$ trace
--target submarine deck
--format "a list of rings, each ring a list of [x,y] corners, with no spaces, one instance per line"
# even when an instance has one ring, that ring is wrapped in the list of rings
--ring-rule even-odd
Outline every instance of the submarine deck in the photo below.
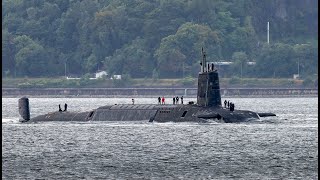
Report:
[[[273,116],[273,113],[256,113],[251,111],[241,110],[237,110],[231,111],[228,109],[220,107],[221,106],[207,107],[199,106],[195,104],[139,104],[135,105],[131,104],[118,104],[116,105],[110,105],[102,106],[96,109],[90,111],[84,112],[75,112],[69,111],[63,112],[59,111],[50,113],[32,118],[32,121],[141,121],[146,120],[150,122],[156,121],[157,122],[186,122],[190,121],[195,122],[205,122],[209,119],[217,119],[226,122],[241,122],[246,120],[244,119],[259,119],[259,114],[261,114],[261,117],[269,116]]]

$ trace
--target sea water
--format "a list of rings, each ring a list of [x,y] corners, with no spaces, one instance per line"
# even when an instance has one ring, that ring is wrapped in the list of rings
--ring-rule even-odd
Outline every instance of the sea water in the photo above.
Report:
[[[222,123],[218,122],[206,123],[150,123],[146,121],[129,122],[53,122],[31,123],[19,123],[18,104],[18,98],[2,98],[2,179],[318,179],[318,98],[231,98],[225,99],[235,103],[235,109],[251,110],[257,112],[269,112],[276,113],[277,117],[266,117],[259,120],[242,123]],[[29,98],[30,103],[31,117],[58,110],[58,104],[68,103],[68,111],[87,111],[104,105],[121,104],[131,104],[131,98]],[[157,104],[157,97],[153,98],[135,98],[135,104]],[[185,98],[184,102],[197,100],[192,98]],[[172,103],[171,98],[167,98],[166,103]]]

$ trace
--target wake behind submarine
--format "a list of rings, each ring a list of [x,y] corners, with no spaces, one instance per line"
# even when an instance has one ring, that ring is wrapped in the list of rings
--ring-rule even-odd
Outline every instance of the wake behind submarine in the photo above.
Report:
[[[19,113],[23,119],[19,119],[20,122],[34,122],[57,121],[141,121],[145,120],[151,122],[207,122],[212,119],[220,122],[231,123],[243,122],[256,119],[260,119],[260,117],[277,116],[272,113],[258,113],[246,110],[235,110],[232,108],[228,109],[222,107],[218,74],[217,69],[214,68],[214,64],[208,64],[206,61],[206,55],[202,47],[202,59],[200,63],[201,68],[198,77],[197,103],[190,102],[187,104],[167,104],[163,105],[159,104],[139,104],[135,105],[129,104],[107,105],[85,112],[78,112],[62,111],[50,112],[46,114],[31,118],[30,119],[29,99],[25,97],[19,99]]]

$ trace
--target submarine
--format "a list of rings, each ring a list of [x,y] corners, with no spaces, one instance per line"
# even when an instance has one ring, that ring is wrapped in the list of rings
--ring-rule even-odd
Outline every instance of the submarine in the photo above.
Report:
[[[124,104],[106,105],[90,111],[83,112],[59,111],[51,112],[31,118],[30,116],[29,99],[25,97],[20,98],[18,102],[19,113],[21,117],[18,121],[23,122],[35,122],[58,121],[79,121],[83,122],[88,121],[135,121],[162,122],[210,122],[211,120],[228,123],[237,123],[260,119],[261,117],[276,116],[274,113],[267,113],[263,112],[259,113],[247,110],[237,110],[232,107],[228,108],[224,108],[222,105],[221,98],[218,72],[213,63],[206,63],[206,54],[202,47],[202,58],[200,62],[200,67],[201,69],[198,75],[197,103],[191,101],[186,104]]]

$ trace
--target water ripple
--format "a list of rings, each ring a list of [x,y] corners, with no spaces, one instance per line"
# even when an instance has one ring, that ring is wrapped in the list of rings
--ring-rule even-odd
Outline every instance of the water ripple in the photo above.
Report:
[[[17,99],[4,98],[4,102],[8,104],[2,115],[2,179],[9,179],[318,179],[318,123],[317,102],[312,99],[271,99],[265,103],[261,103],[262,99],[235,99],[236,104],[242,104],[243,108],[250,109],[254,102],[262,105],[254,108],[254,110],[263,110],[272,108],[278,116],[250,122],[232,124],[218,123],[171,123],[125,122],[87,122],[83,123],[71,122],[67,123],[59,122],[54,122],[23,124],[18,123],[18,116],[13,112],[17,103]],[[34,114],[47,110],[50,104],[64,103],[67,99],[37,99],[39,106]],[[87,99],[75,99],[73,107],[79,106],[83,109],[92,107],[91,100],[85,105],[81,104]],[[95,99],[96,104],[100,105],[107,102],[112,103],[109,99],[105,100]],[[306,105],[297,107],[299,103]],[[36,103],[32,102],[34,107]]]

